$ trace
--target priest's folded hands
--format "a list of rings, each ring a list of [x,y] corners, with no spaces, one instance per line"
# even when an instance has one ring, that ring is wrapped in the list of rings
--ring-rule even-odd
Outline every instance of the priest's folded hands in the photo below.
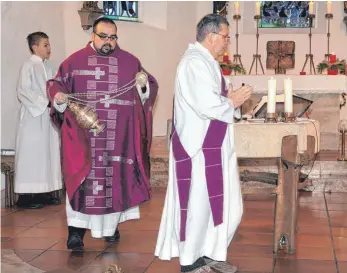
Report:
[[[227,97],[232,100],[234,107],[236,108],[240,107],[243,103],[249,99],[252,94],[254,88],[248,85],[245,85],[238,89],[234,91],[232,86],[230,83]]]

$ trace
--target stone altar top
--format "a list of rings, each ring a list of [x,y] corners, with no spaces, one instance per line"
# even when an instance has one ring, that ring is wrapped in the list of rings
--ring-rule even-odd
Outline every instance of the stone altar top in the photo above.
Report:
[[[232,76],[227,76],[227,77],[233,85],[235,89],[239,88],[243,83],[253,86],[254,90],[254,93],[262,94],[267,93],[267,84],[268,80],[272,77],[277,80],[277,94],[282,93],[284,88],[284,79],[291,78],[293,83],[293,92],[294,94],[327,93],[340,93],[347,92],[347,76],[343,75],[242,75]]]
[[[316,144],[315,147],[315,152],[318,153],[320,148],[320,127],[318,121],[300,118],[295,123],[285,123],[281,122],[277,123],[264,123],[264,119],[258,119],[238,122],[234,124],[236,154],[238,158],[270,158],[281,157],[282,138],[289,135],[298,135],[298,145],[297,149],[298,153],[304,153],[307,149],[307,136],[311,136],[315,137]]]

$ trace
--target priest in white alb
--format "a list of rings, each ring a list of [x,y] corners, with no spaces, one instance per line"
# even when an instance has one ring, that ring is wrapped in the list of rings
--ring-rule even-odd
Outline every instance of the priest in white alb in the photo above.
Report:
[[[236,272],[237,268],[226,263],[227,251],[229,245],[241,220],[243,208],[234,142],[234,118],[240,115],[239,107],[249,98],[252,92],[252,87],[244,86],[234,92],[222,74],[217,58],[223,55],[229,44],[229,24],[225,17],[214,14],[210,14],[201,19],[197,26],[197,41],[189,46],[178,66],[175,85],[174,112],[170,150],[169,181],[155,253],[161,260],[169,260],[174,257],[179,257],[182,272],[192,272],[196,273],[211,272]]]
[[[51,49],[48,36],[42,32],[35,32],[27,36],[29,49],[32,54],[30,58],[22,65],[17,85],[17,93],[19,101],[21,105],[17,130],[15,161],[15,192],[19,194],[17,205],[22,208],[33,209],[41,208],[45,205],[55,204],[59,204],[60,200],[54,197],[50,192],[62,189],[62,179],[60,163],[60,143],[59,132],[53,125],[50,119],[50,113],[49,102],[46,92],[46,81],[54,77],[56,71],[48,61],[51,53]]]

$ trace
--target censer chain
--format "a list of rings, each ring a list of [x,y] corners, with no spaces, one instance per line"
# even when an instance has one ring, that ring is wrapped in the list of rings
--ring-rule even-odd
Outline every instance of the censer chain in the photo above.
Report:
[[[99,92],[95,95],[106,95],[114,93],[116,93],[120,92],[124,90],[133,88],[136,84],[137,83],[132,83],[137,80],[135,79],[130,82],[126,84],[120,88],[115,91],[105,91]],[[81,97],[90,95],[90,93],[73,93],[75,94],[71,94],[68,96],[75,97]],[[132,86],[127,86],[130,85]]]
[[[94,101],[81,99],[76,97],[72,95],[68,95],[69,99],[71,99],[87,104],[101,103],[105,101],[111,100],[131,90],[132,88],[132,87],[128,89],[121,92],[117,92],[115,95],[111,96],[108,98],[101,99],[97,100]],[[108,94],[110,94],[109,92]]]

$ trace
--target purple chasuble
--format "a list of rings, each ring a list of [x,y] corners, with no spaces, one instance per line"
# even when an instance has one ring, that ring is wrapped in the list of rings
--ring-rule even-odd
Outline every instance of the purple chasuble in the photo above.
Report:
[[[222,153],[221,148],[225,137],[228,124],[217,120],[211,120],[203,143],[202,149],[205,160],[205,173],[209,198],[214,225],[217,226],[223,222],[223,180],[222,157]],[[186,226],[188,210],[188,205],[192,173],[192,160],[184,148],[173,125],[172,130],[172,143],[173,155],[175,160],[176,170],[176,177],[177,181],[181,212],[180,231],[180,241],[185,241],[186,235]],[[222,75],[221,94],[226,97],[227,91],[224,78]]]
[[[143,69],[138,59],[129,53],[120,49],[117,44],[115,51],[110,56],[101,56],[88,44],[85,48],[70,56],[61,66],[55,79],[49,81],[47,91],[51,100],[56,92],[79,93],[88,93],[87,97],[81,97],[89,101],[88,105],[96,109],[100,123],[106,125],[105,130],[96,136],[93,131],[85,131],[85,138],[83,142],[88,147],[87,152],[76,148],[82,140],[78,140],[75,132],[83,130],[77,127],[75,121],[71,119],[71,113],[68,108],[64,114],[64,120],[62,126],[62,163],[64,178],[71,206],[76,211],[91,215],[102,215],[122,211],[140,204],[150,199],[151,191],[149,180],[149,150],[151,141],[152,121],[152,109],[158,88],[156,80],[148,74],[150,89],[150,96],[143,106],[135,86],[125,93],[118,91],[119,96],[110,100],[106,99],[116,94],[104,95],[96,95],[101,92],[115,91],[133,81],[136,74]],[[91,167],[79,167],[89,163]]]

